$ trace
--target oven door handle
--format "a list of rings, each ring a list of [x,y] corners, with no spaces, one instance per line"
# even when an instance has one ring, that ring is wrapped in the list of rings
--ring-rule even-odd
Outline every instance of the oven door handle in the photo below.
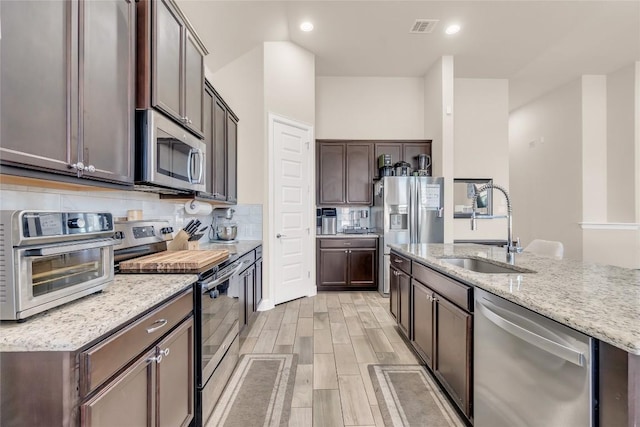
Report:
[[[237,266],[233,271],[221,277],[215,279],[210,282],[205,282],[201,283],[201,288],[202,294],[209,292],[215,287],[220,284],[224,282],[233,276],[237,275],[240,272],[244,265],[244,261],[240,261]]]
[[[29,257],[33,257],[57,255],[89,249],[101,248],[108,246],[112,246],[116,244],[116,240],[112,238],[107,238],[105,239],[93,240],[89,242],[74,244],[62,244],[51,247],[32,249],[28,249],[23,252],[24,256]]]

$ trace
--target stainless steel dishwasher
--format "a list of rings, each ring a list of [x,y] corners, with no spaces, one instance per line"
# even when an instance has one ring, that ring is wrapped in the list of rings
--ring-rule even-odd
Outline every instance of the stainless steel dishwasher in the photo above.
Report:
[[[475,288],[474,338],[474,427],[514,427],[518,426],[563,427],[593,427],[594,406],[593,402],[592,359],[593,339],[583,334],[497,296]]]

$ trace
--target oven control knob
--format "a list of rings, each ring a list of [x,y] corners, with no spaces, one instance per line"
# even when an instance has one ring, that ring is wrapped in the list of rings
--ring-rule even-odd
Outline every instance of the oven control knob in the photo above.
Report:
[[[122,231],[116,231],[114,234],[114,238],[117,240],[121,240],[124,239],[124,232]]]
[[[162,229],[161,227],[160,233],[164,235],[165,234],[169,234],[173,232],[173,228],[171,227],[163,227]]]
[[[214,299],[218,297],[219,296],[219,292],[216,288],[215,290],[210,291],[209,296],[210,294],[210,298]]]
[[[70,228],[84,228],[85,226],[85,220],[82,218],[72,218],[67,221],[67,226]]]

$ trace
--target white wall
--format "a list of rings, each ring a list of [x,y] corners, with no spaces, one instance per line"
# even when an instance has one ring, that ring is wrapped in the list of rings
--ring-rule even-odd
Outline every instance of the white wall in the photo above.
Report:
[[[419,78],[351,77],[329,77],[317,76],[316,81],[316,138],[323,139],[421,139],[428,138],[424,133],[424,80]]]
[[[510,147],[509,156],[511,193],[514,207],[514,229],[521,235],[523,247],[534,238],[560,241],[565,245],[565,258],[582,259],[582,233],[578,223],[582,221],[582,125],[581,80],[576,80],[553,91],[512,112],[509,121]]]
[[[424,77],[424,138],[432,140],[432,154],[433,176],[444,176],[445,195],[444,200],[445,215],[444,228],[444,243],[452,243],[454,235],[453,209],[454,141],[454,62],[452,56],[443,56],[428,70]]]
[[[640,188],[636,188],[635,163],[635,120],[639,120],[638,113],[635,108],[635,90],[636,64],[633,63],[613,73],[608,74],[606,78],[607,84],[607,175],[608,188],[607,192],[608,222],[636,222],[636,197],[639,197]]]
[[[508,81],[504,79],[478,79],[456,78],[454,82],[454,178],[492,178],[494,183],[509,189],[509,114]],[[454,239],[506,239],[507,235],[506,219],[478,220],[478,229],[471,232],[469,219],[454,219]],[[497,189],[494,193],[494,215],[506,215],[506,200]],[[514,206],[515,216],[519,213],[519,206]],[[518,230],[514,229],[514,237],[518,237]]]
[[[207,77],[215,88],[240,119],[238,127],[238,203],[264,204],[264,190],[260,185],[256,185],[255,176],[265,176],[266,172],[265,160],[267,151],[264,135],[264,50],[262,44],[213,74],[207,72]]]

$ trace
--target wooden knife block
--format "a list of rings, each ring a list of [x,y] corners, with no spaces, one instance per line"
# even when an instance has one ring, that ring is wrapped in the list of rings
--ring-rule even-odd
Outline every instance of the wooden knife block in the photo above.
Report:
[[[189,236],[184,230],[180,230],[174,238],[173,240],[168,243],[167,248],[169,251],[188,250],[199,250],[199,241],[188,241]]]

